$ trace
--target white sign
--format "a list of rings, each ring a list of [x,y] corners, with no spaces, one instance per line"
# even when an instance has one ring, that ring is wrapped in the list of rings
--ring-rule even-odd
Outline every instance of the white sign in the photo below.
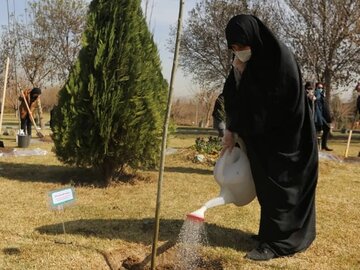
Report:
[[[50,193],[51,203],[53,207],[56,207],[61,205],[68,204],[74,201],[75,199],[75,193],[73,188],[66,188],[64,189],[58,190],[51,192]]]

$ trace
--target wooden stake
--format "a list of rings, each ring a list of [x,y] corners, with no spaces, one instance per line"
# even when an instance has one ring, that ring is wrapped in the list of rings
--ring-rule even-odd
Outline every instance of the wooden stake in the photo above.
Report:
[[[6,69],[5,73],[4,82],[3,94],[1,107],[0,120],[0,136],[2,133],[2,127],[4,111],[5,101],[7,85],[8,77],[9,66],[10,60],[8,56],[6,64]]]
[[[179,6],[179,10],[176,39],[174,56],[171,75],[168,97],[166,114],[163,129],[161,154],[158,183],[156,204],[155,221],[153,240],[152,246],[151,263],[151,270],[155,270],[156,265],[157,245],[158,239],[160,218],[161,198],[162,187],[165,158],[166,147],[167,137],[167,133],[170,117],[172,98],[173,87],[176,71],[180,46],[180,41],[182,26],[182,11],[184,3],[184,0],[180,0]]]
[[[351,128],[349,132],[348,141],[347,139],[347,144],[344,156],[346,158],[348,157],[348,153],[350,146],[351,139],[353,130],[354,129],[357,118],[357,113],[356,111],[353,122],[351,126]]]

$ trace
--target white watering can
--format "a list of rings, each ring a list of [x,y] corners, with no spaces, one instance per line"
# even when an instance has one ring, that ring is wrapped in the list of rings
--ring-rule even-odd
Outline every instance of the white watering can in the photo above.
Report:
[[[249,204],[256,197],[256,193],[249,161],[243,147],[242,148],[234,147],[230,153],[228,149],[217,161],[214,170],[214,177],[216,181],[221,187],[219,196],[210,200],[197,210],[187,215],[188,218],[199,221],[204,221],[205,211],[210,208],[231,203],[233,203],[238,206],[243,206]],[[241,139],[238,144],[243,145]]]

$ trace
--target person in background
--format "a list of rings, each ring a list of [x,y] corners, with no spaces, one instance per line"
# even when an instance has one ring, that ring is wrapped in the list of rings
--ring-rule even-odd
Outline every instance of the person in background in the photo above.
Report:
[[[314,105],[316,98],[314,94],[314,87],[312,82],[308,81],[307,81],[304,86],[306,91],[307,96],[310,102],[309,102],[312,112],[313,114],[314,112]]]
[[[325,96],[325,91],[322,83],[318,82],[317,82],[315,86],[315,95],[316,101],[315,99],[314,115],[314,119],[317,132],[321,133],[322,131],[321,140],[321,149],[327,151],[331,151],[333,150],[328,147],[328,138],[330,133],[331,121],[331,116],[329,106]]]
[[[360,82],[358,82],[355,88],[356,92],[357,90],[358,95],[356,103],[357,110],[359,115],[360,115]]]
[[[230,19],[225,30],[228,47],[233,53],[238,63],[233,66],[226,80],[223,91],[226,115],[226,129],[223,141],[223,153],[234,149],[238,136],[242,139],[248,157],[260,207],[260,225],[257,237],[258,246],[246,254],[246,258],[258,261],[270,260],[277,257],[288,256],[307,249],[316,237],[315,220],[315,196],[318,174],[318,152],[316,140],[316,135],[308,99],[304,90],[300,69],[292,53],[257,17],[249,15],[238,15]]]
[[[32,89],[25,90],[23,91],[24,97],[22,94],[19,98],[20,102],[21,102],[19,108],[21,124],[21,128],[27,135],[31,136],[32,132],[32,123],[29,112],[25,103],[24,96],[26,100],[32,115],[34,116],[35,109],[38,108],[40,101],[41,89],[39,88],[34,88]]]
[[[213,121],[213,127],[218,130],[219,137],[223,137],[224,136],[225,126],[225,121],[226,117],[225,116],[224,101],[224,97],[221,93],[217,98],[215,102],[214,108],[212,113]]]
[[[357,90],[358,95],[356,103],[356,107],[357,113],[356,111],[355,116],[356,118],[356,114],[360,115],[360,82],[358,82],[355,88],[356,92]],[[359,150],[358,157],[360,157],[360,152]]]

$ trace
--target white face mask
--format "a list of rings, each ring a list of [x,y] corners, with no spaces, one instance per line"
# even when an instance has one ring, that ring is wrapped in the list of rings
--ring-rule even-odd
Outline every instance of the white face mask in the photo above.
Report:
[[[238,59],[242,62],[244,63],[248,61],[251,57],[251,49],[246,49],[248,50],[237,51],[233,51],[233,52]]]

